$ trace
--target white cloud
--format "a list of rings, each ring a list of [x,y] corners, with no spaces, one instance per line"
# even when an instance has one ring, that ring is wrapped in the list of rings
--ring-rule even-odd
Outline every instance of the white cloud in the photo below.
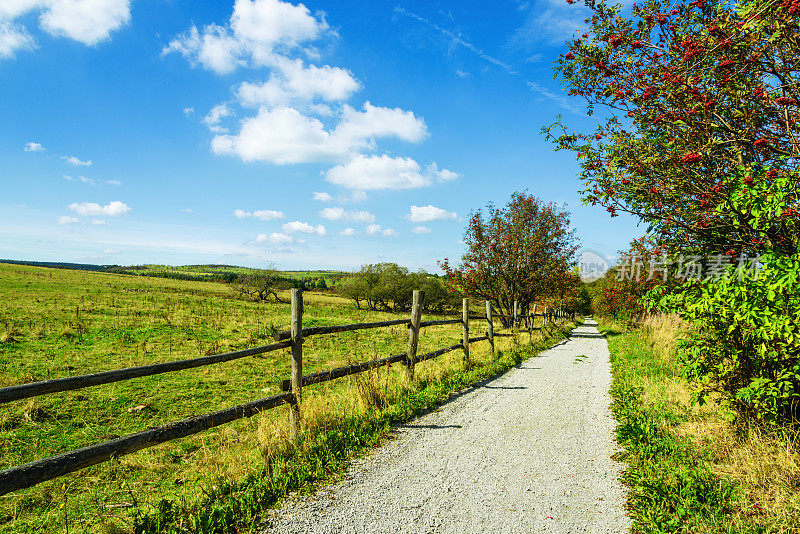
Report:
[[[340,207],[329,207],[320,211],[319,214],[322,218],[334,221],[345,221],[370,223],[375,221],[375,216],[371,213],[367,211],[345,210]]]
[[[428,134],[424,120],[416,116],[410,111],[405,111],[399,108],[390,109],[390,108],[374,106],[368,101],[363,105],[363,111],[358,111],[349,106],[345,105],[340,124],[335,128],[334,135],[351,146],[363,146],[369,144],[375,144],[371,140],[377,137],[396,137],[404,141],[416,143],[422,141]]]
[[[391,157],[387,155],[375,156],[357,155],[347,163],[338,165],[327,171],[326,178],[329,182],[349,188],[363,190],[416,188],[431,185],[431,177],[421,174],[419,164],[411,158]]]
[[[185,208],[180,210],[182,214],[183,213],[190,214],[194,213],[192,209],[190,208]]]
[[[277,220],[285,218],[285,214],[282,211],[268,210],[245,211],[237,208],[233,213],[236,218],[246,218],[250,217],[257,218],[261,220]]]
[[[231,115],[232,113],[225,103],[214,106],[204,118],[203,121],[212,132],[219,133],[228,132],[227,128],[221,126],[220,123],[222,119]]]
[[[339,232],[339,235],[348,237],[349,236],[354,236],[359,234],[359,232],[353,228],[347,228]]]
[[[329,193],[325,192],[315,192],[317,191],[313,192],[312,199],[317,201],[324,202],[329,202],[333,200],[333,198]]]
[[[83,216],[119,216],[127,213],[131,211],[127,205],[119,201],[113,201],[103,206],[96,203],[87,202],[79,203],[72,203],[69,207],[70,209]]]
[[[273,109],[262,107],[257,116],[244,119],[238,135],[216,135],[212,142],[212,151],[217,154],[235,155],[246,161],[268,161],[278,164],[287,164],[338,159],[347,154],[347,148],[336,144],[319,120],[302,115],[294,108],[281,107]]]
[[[29,142],[25,144],[24,149],[25,152],[43,152],[47,150],[40,144],[36,142]]]
[[[88,45],[93,45],[108,39],[111,32],[125,26],[130,20],[130,0],[47,0],[43,2],[47,7],[40,17],[40,26],[46,31],[55,36],[64,36]]]
[[[434,176],[438,181],[442,182],[447,181],[454,180],[460,177],[458,173],[445,169],[439,170],[437,164],[434,162],[426,166],[426,172],[430,175]]]
[[[107,221],[100,219],[94,219],[91,224],[100,226],[102,225],[106,225],[108,224]]]
[[[72,224],[77,223],[80,221],[76,218],[67,216],[62,216],[58,217],[58,224]]]
[[[458,77],[463,78],[470,76],[470,73],[465,71],[459,70],[457,70],[455,71]]]
[[[368,196],[366,192],[362,190],[351,190],[348,194],[336,196],[335,198],[327,192],[313,192],[312,199],[321,202],[330,202],[334,201],[341,203],[354,202],[352,203],[362,202],[368,199]]]
[[[267,68],[267,79],[240,83],[235,89],[237,104],[242,107],[257,107],[257,112],[241,120],[237,128],[229,132],[222,124],[222,119],[233,114],[228,104],[223,103],[213,108],[204,121],[214,135],[211,144],[213,154],[234,156],[246,162],[261,161],[281,165],[316,162],[338,164],[327,172],[327,180],[355,190],[348,199],[315,192],[313,198],[322,202],[360,201],[366,198],[365,190],[421,187],[457,178],[459,174],[432,164],[423,169],[411,158],[371,155],[377,148],[377,139],[393,138],[417,144],[429,136],[425,121],[410,110],[377,106],[365,101],[360,109],[344,103],[363,86],[347,68],[310,64],[320,58],[316,41],[326,36],[336,36],[320,13],[312,14],[306,6],[277,0],[236,0],[231,18],[221,24],[210,24],[199,28],[193,25],[183,34],[171,40],[162,50],[163,55],[179,53],[195,65],[223,74],[231,73],[241,66]]]
[[[39,8],[46,4],[47,2],[43,0],[5,0],[0,3],[0,19],[12,20],[17,17],[34,9]]]
[[[388,237],[400,235],[396,231],[390,228],[382,228],[381,225],[375,224],[371,224],[366,227],[366,234],[371,236],[380,235]]]
[[[30,50],[36,48],[35,40],[27,31],[24,27],[10,22],[4,21],[0,18],[0,59],[12,58],[17,50]],[[0,17],[3,15],[0,10]]]
[[[97,179],[90,178],[79,174],[77,180],[84,184],[92,186],[103,184],[111,185],[116,186],[121,186],[122,182],[118,180],[114,179],[109,180]],[[71,182],[76,181],[75,177],[68,175],[63,175],[63,178],[67,181]]]
[[[188,107],[184,107],[182,111],[183,111],[184,115],[188,117],[188,116],[192,115],[195,111],[194,107],[190,106],[186,106]]]
[[[405,217],[413,222],[425,222],[441,220],[457,220],[458,217],[456,213],[447,211],[429,204],[426,206],[418,206],[412,205],[410,208],[410,213]]]
[[[173,52],[179,53],[188,59],[194,65],[201,64],[206,68],[220,74],[229,74],[245,62],[239,56],[243,45],[231,37],[226,29],[213,23],[204,27],[202,36],[196,27],[192,26],[184,35],[171,41],[162,51],[162,56]]]
[[[259,234],[256,239],[256,242],[261,243],[265,242],[274,245],[283,245],[291,243],[295,241],[292,236],[281,233],[272,233],[268,236],[267,234]]]
[[[271,106],[286,105],[296,101],[311,101],[318,99],[328,102],[333,102],[346,100],[362,87],[348,70],[339,67],[306,65],[301,59],[281,59],[276,62],[276,70],[265,83],[259,84],[244,82],[238,87],[237,94],[241,104],[252,106],[267,105]]]
[[[84,166],[88,167],[92,165],[92,160],[83,161],[78,158],[74,156],[62,156],[62,157],[68,165],[75,166]]]
[[[320,236],[324,236],[327,235],[327,231],[323,225],[312,226],[311,224],[299,221],[291,221],[293,222],[286,223],[282,225],[282,231],[289,233],[301,233],[316,234]]]
[[[257,115],[242,121],[240,131],[234,135],[216,135],[212,142],[212,150],[218,154],[236,155],[245,161],[267,161],[278,164],[286,164],[325,161],[339,161],[360,150],[375,147],[374,138],[394,136],[406,141],[420,141],[428,134],[424,121],[408,111],[372,106],[368,101],[364,106],[364,111],[357,111],[346,105],[340,121],[332,131],[327,130],[320,120],[304,114],[292,107],[281,106],[273,108],[262,106]]]
[[[417,234],[428,234],[432,232],[433,231],[429,228],[424,226],[415,226],[411,231],[412,233]]]
[[[271,66],[276,60],[277,52],[294,49],[304,42],[316,40],[329,30],[327,23],[314,17],[303,4],[296,5],[278,0],[236,0],[233,13],[228,23],[223,27],[212,23],[199,30],[194,25],[184,34],[173,40],[163,49],[162,54],[179,53],[188,59],[194,66],[198,64],[219,74],[227,74],[244,65]]]
[[[35,10],[40,11],[39,26],[53,36],[63,36],[80,42],[87,45],[93,45],[110,38],[110,33],[126,25],[130,20],[130,0],[4,0],[0,4],[0,59],[12,58],[17,50],[32,49],[36,48],[36,42],[23,25],[14,23],[14,19]]]

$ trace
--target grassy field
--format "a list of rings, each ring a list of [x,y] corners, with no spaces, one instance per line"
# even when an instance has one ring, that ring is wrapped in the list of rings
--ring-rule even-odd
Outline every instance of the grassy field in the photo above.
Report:
[[[0,264],[0,366],[0,386],[216,353],[268,343],[271,328],[288,329],[290,312],[289,304],[242,302],[223,284]],[[150,449],[0,498],[0,533],[52,531],[89,532],[131,531],[147,513],[180,532],[182,523],[170,522],[164,503],[180,503],[185,514],[195,503],[206,501],[222,487],[233,488],[273,470],[276,462],[295,457],[287,440],[287,409],[280,409]],[[47,396],[0,406],[0,468],[5,468],[81,446],[277,393],[279,381],[289,376],[290,353],[286,350],[206,367]],[[306,456],[314,459],[314,442],[344,422],[356,428],[364,421],[381,421],[384,426],[399,417],[406,417],[448,393],[443,383],[457,389],[487,373],[498,372],[511,360],[494,361],[489,354],[487,342],[474,345],[475,369],[464,369],[459,351],[419,365],[415,384],[404,382],[401,366],[306,388]],[[407,335],[405,326],[309,338],[304,345],[304,369],[306,373],[405,351]],[[304,326],[396,319],[392,314],[358,309],[349,301],[327,294],[305,293]],[[419,348],[421,353],[460,341],[460,325],[424,329]],[[384,430],[369,422],[370,430],[341,450],[346,456],[363,445],[364,436],[380,436]],[[536,338],[540,344],[551,341],[550,333]],[[474,323],[473,330],[484,333],[486,324]],[[330,469],[320,467],[311,481]]]
[[[673,317],[650,318],[643,326],[633,329],[609,322],[601,323],[601,329],[608,337],[614,374],[612,391],[614,412],[619,423],[618,440],[625,450],[620,458],[631,466],[622,479],[629,488],[629,512],[635,523],[634,532],[659,533],[799,533],[800,526],[800,435],[785,429],[765,428],[746,422],[732,423],[713,401],[701,407],[691,402],[690,385],[681,377],[676,359],[676,341],[685,325]]]

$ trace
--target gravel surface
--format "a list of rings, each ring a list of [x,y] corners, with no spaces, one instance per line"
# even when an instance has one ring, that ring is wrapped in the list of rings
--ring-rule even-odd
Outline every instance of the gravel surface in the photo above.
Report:
[[[608,345],[590,320],[573,331],[571,337],[505,374],[456,396],[436,411],[397,428],[395,439],[355,462],[340,481],[307,496],[293,496],[268,517],[265,533],[364,533],[563,532],[616,533],[628,531],[630,523],[624,512],[625,492],[618,478],[623,465],[610,459],[617,449],[613,434],[616,424],[609,409],[611,378]]]

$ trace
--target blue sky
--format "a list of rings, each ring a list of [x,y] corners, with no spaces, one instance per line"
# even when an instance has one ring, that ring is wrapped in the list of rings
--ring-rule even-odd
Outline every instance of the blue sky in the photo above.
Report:
[[[366,262],[389,261],[436,272],[438,259],[461,256],[463,232],[469,213],[491,202],[502,206],[514,191],[527,190],[543,199],[567,204],[584,248],[609,257],[642,232],[629,217],[610,218],[604,209],[580,205],[577,166],[570,154],[555,153],[539,132],[560,113],[571,126],[594,128],[578,101],[568,99],[553,77],[551,64],[582,19],[584,8],[554,0],[481,2],[309,1],[301,4],[276,0],[201,2],[185,0],[2,0],[0,10],[0,258],[116,264],[159,263],[175,264],[220,263],[288,269],[352,269]]]

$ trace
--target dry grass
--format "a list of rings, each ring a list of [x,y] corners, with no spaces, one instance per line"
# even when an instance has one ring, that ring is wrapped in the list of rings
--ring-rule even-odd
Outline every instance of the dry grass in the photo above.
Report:
[[[646,396],[657,396],[690,416],[678,428],[678,432],[710,452],[710,470],[716,474],[732,480],[742,487],[746,495],[746,506],[737,514],[756,520],[771,532],[790,533],[800,532],[800,432],[783,429],[765,428],[753,423],[734,423],[727,419],[714,401],[701,406],[691,403],[690,385],[676,374],[674,378],[644,385]],[[676,369],[677,342],[690,326],[675,315],[647,316],[644,323],[653,350],[665,366]]]
[[[670,365],[674,365],[676,361],[677,351],[677,341],[683,332],[687,331],[690,324],[683,320],[676,314],[660,314],[658,315],[648,315],[644,320],[642,324],[647,329],[649,338],[652,344],[652,347],[663,363]]]
[[[765,523],[770,524],[774,532],[800,532],[800,434],[784,430],[766,429],[756,425],[735,426],[717,417],[709,416],[703,423],[683,430],[695,439],[701,440],[711,449],[714,459],[711,468],[713,472],[739,483],[746,493],[748,507],[741,512]],[[702,431],[702,435],[696,433]]]

